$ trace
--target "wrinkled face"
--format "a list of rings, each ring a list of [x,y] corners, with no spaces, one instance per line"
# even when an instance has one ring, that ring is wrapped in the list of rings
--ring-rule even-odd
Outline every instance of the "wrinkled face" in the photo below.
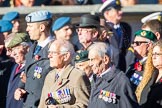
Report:
[[[89,64],[91,67],[94,74],[100,75],[104,69],[105,67],[104,61],[103,58],[102,58],[99,56],[98,56],[96,51],[92,50],[90,50],[89,53],[88,57],[90,62]]]
[[[27,52],[27,48],[26,48],[21,45],[19,45],[12,48],[12,50],[11,55],[14,59],[16,63],[20,64],[24,62],[25,60],[25,55]]]
[[[60,46],[56,45],[58,44],[52,43],[49,49],[49,52],[48,57],[50,61],[50,66],[53,68],[62,68],[64,65],[64,54],[65,56],[66,52],[60,52]]]
[[[24,5],[22,6],[30,7],[34,5],[35,0],[21,0],[21,3]]]
[[[159,46],[155,46],[153,49],[152,56],[153,65],[158,69],[162,69],[162,50]]]
[[[77,29],[78,37],[78,38],[81,44],[88,43],[92,42],[93,38],[93,29],[89,28],[79,28]]]
[[[17,19],[16,19],[12,21],[13,26],[12,31],[13,32],[18,32],[20,28],[20,21]]]
[[[31,40],[39,40],[40,38],[40,24],[36,23],[27,23],[27,26],[26,31],[27,31],[29,35]]]
[[[75,63],[75,67],[85,72],[88,77],[90,75],[92,71],[91,72],[91,68],[89,64],[89,60],[87,61]]]
[[[71,27],[67,25],[68,26],[65,26],[60,29],[56,31],[55,30],[56,37],[57,39],[70,40],[70,39],[72,35],[72,31]]]
[[[143,57],[145,57],[147,55],[148,51],[148,42],[145,40],[147,39],[139,36],[136,36],[133,43],[133,47],[135,51],[135,54],[138,58],[138,56]]]
[[[104,16],[106,20],[111,22],[115,24],[117,24],[121,21],[123,12],[122,13],[121,9],[115,9],[113,8],[109,10],[104,12]]]

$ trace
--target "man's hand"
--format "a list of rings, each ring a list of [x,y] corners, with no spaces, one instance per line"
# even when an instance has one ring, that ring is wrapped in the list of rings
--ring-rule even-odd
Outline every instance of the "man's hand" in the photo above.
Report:
[[[19,88],[15,90],[14,96],[15,100],[21,100],[21,97],[27,92],[23,89]]]
[[[20,76],[22,82],[25,83],[26,83],[26,75],[23,71]]]

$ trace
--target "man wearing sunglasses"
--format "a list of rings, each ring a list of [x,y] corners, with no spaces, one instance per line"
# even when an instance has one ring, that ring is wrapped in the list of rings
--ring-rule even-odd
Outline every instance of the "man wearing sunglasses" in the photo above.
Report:
[[[135,33],[135,38],[133,42],[132,43],[132,47],[128,49],[128,52],[126,56],[126,61],[127,61],[126,63],[127,67],[126,74],[130,80],[133,86],[134,90],[135,90],[137,86],[140,82],[142,79],[143,72],[144,68],[145,60],[146,62],[148,52],[150,48],[151,48],[153,43],[157,40],[156,36],[153,32],[144,30],[140,30]]]

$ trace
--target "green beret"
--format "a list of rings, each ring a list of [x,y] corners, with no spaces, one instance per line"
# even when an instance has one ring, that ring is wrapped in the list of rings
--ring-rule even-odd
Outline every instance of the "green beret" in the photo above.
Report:
[[[17,45],[22,43],[23,42],[30,42],[30,39],[28,34],[24,33],[15,33],[15,35],[12,39],[7,46],[9,48],[11,48]]]
[[[82,62],[89,60],[88,57],[88,51],[84,50],[86,51],[81,51],[76,53],[75,60],[73,61],[77,62],[75,63]]]
[[[152,41],[156,41],[157,39],[156,35],[152,32],[150,31],[144,30],[140,30],[136,32],[135,31],[135,36],[140,36],[148,39]]]

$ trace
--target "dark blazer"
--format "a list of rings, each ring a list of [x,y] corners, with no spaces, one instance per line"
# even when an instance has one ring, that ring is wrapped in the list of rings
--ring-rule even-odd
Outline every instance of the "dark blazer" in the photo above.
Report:
[[[129,48],[131,44],[132,37],[131,34],[132,32],[131,27],[128,23],[124,22],[121,22],[120,25],[121,31],[122,35],[121,33],[121,37],[120,41],[117,33],[117,31],[114,27],[114,24],[113,24],[109,22],[105,23],[111,27],[114,34],[112,37],[110,37],[109,41],[111,45],[118,49],[117,53],[118,52],[119,52],[118,54],[118,58],[116,55],[117,58],[114,60],[114,63],[116,66],[117,67],[121,70],[125,72],[126,69],[125,66],[126,63],[125,58],[127,48]],[[115,54],[117,54],[116,52]]]
[[[13,69],[9,80],[7,94],[6,104],[6,108],[13,108],[13,106],[16,108],[22,108],[23,104],[23,99],[19,101],[15,100],[14,97],[14,93],[15,91],[18,87],[18,85],[21,79],[20,80],[20,75],[22,71],[23,73],[25,69],[23,66],[16,75],[15,73],[16,69],[18,65],[19,64],[15,64],[14,68]]]
[[[0,54],[0,106],[1,108],[5,108],[6,104],[6,101],[7,89],[10,76],[13,64],[15,63],[11,61],[5,54],[4,52],[1,56]]]
[[[26,77],[27,77],[25,85],[25,89],[27,92],[26,96],[24,98],[24,104],[23,108],[37,108],[38,106],[41,94],[43,85],[44,84],[44,80],[47,74],[51,69],[49,64],[49,60],[47,56],[48,56],[48,44],[42,49],[41,49],[37,55],[38,56],[34,56],[33,54],[36,46],[36,43],[34,43],[31,47],[29,51],[26,56],[26,62],[25,69]],[[34,75],[36,67],[40,67],[39,68],[41,72],[41,74],[40,78],[34,77]]]
[[[132,92],[131,84],[130,84],[128,79],[123,72],[115,69],[108,72],[100,78],[99,78],[95,80],[94,78],[94,83],[92,85],[91,95],[90,98],[88,108],[138,108],[138,104],[136,98],[136,97],[133,91]],[[104,91],[106,92],[101,95],[101,93],[102,91]]]
[[[140,60],[140,65],[138,66],[141,66],[141,70],[138,70],[137,67],[136,63],[138,62],[139,64],[139,59],[137,62],[137,57],[136,59],[133,53],[132,53],[129,51],[130,54],[133,54],[130,58],[129,56],[130,59],[127,59],[131,61],[127,61],[129,65],[125,73],[126,75],[129,79],[132,85],[133,90],[135,91],[137,87],[141,81],[143,76],[144,68],[144,64],[145,66],[146,59],[144,59]]]
[[[162,87],[162,82],[160,81],[156,83],[155,82],[157,78],[158,74],[158,72],[156,69],[152,76],[150,81],[148,83],[143,90],[141,95],[140,106],[142,108],[162,108],[162,91],[161,93]]]

